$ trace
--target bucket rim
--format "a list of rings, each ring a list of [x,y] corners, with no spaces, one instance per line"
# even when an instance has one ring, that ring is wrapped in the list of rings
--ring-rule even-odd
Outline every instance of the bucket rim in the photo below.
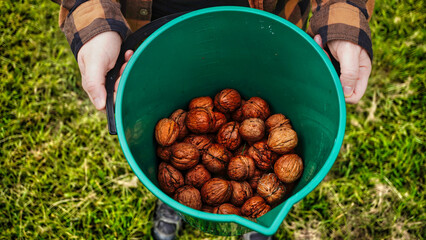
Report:
[[[116,122],[118,138],[126,159],[133,171],[145,187],[153,194],[162,201],[176,210],[184,214],[207,221],[214,222],[232,222],[243,226],[258,232],[264,235],[273,235],[278,229],[291,208],[298,202],[315,189],[328,173],[335,161],[342,145],[345,131],[346,119],[346,107],[342,88],[340,84],[340,80],[330,60],[323,50],[310,36],[297,26],[281,17],[265,11],[246,7],[228,6],[220,6],[201,9],[183,15],[165,24],[147,38],[137,49],[128,63],[122,75],[118,88],[115,107],[116,113]],[[221,215],[204,212],[190,208],[174,200],[166,194],[153,183],[149,179],[140,168],[133,157],[127,142],[123,125],[122,105],[124,88],[130,71],[138,58],[146,47],[158,36],[180,22],[184,21],[193,17],[216,12],[241,12],[258,15],[264,17],[277,21],[296,32],[308,42],[317,52],[325,63],[332,76],[338,99],[339,117],[339,123],[337,135],[330,153],[323,166],[313,179],[309,182],[298,192],[286,200],[283,207],[276,216],[271,225],[267,227],[258,223],[236,215]]]

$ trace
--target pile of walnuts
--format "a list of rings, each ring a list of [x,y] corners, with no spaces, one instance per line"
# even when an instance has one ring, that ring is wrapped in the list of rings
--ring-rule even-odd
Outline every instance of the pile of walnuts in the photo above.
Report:
[[[199,97],[190,101],[188,111],[178,109],[168,118],[160,119],[155,128],[155,137],[158,143],[157,154],[163,161],[159,164],[158,175],[158,181],[161,189],[177,201],[189,207],[211,213],[226,214],[235,214],[253,218],[257,218],[265,214],[273,207],[281,203],[295,181],[301,177],[303,169],[302,159],[293,150],[297,144],[298,140],[296,132],[292,128],[290,121],[282,114],[271,115],[268,103],[259,97],[253,97],[244,102],[236,89],[224,89],[215,96],[214,100],[210,97]]]

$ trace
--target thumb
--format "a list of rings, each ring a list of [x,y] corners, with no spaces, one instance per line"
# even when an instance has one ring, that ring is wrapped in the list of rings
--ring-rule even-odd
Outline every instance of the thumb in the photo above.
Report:
[[[85,69],[85,73],[83,77],[83,81],[82,84],[83,88],[87,93],[91,101],[95,106],[97,110],[101,110],[105,109],[106,101],[106,97],[105,80],[106,72],[107,70],[103,67],[94,65],[90,65]]]
[[[353,48],[350,48],[343,51],[337,51],[336,53],[340,64],[340,68],[341,74],[340,78],[342,85],[343,90],[345,97],[349,97],[353,95],[357,80],[359,79],[359,62],[360,52]]]

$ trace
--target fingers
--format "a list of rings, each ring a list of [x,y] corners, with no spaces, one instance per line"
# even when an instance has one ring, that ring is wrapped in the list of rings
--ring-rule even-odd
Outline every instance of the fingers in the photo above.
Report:
[[[314,36],[314,41],[323,49],[324,49],[321,36],[318,34]],[[330,58],[329,54],[324,50],[325,54]]]
[[[349,44],[345,44],[340,47],[336,52],[338,59],[340,63],[340,69],[341,73],[340,78],[345,98],[351,97],[354,93],[355,87],[359,78],[360,56],[361,48],[357,45],[351,43]]]
[[[353,104],[358,103],[364,94],[367,88],[369,76],[370,76],[372,66],[371,61],[367,53],[363,48],[360,55],[359,77],[359,78],[356,83],[352,96],[345,98],[346,102],[349,103]]]
[[[91,66],[86,66],[85,72],[83,76],[82,84],[83,88],[87,93],[91,101],[95,106],[97,110],[101,110],[105,109],[106,100],[105,77],[106,69],[102,69],[102,67],[94,65],[89,65]]]
[[[127,64],[127,63],[130,59],[134,52],[133,50],[127,50],[124,56],[125,60],[125,62],[120,69],[120,74],[119,72],[120,76],[121,76]]]

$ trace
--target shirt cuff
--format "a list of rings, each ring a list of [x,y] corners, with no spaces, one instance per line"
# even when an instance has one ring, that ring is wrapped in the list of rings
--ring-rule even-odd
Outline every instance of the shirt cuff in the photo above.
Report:
[[[321,7],[320,9],[313,14],[310,20],[310,27],[313,35],[319,34],[322,39],[324,47],[328,41],[337,40],[345,40],[350,41],[360,46],[366,50],[369,55],[370,59],[373,59],[373,54],[371,38],[371,33],[368,21],[369,16],[366,16],[367,12],[363,8],[343,2],[336,3]]]
[[[76,59],[80,48],[87,42],[98,34],[109,31],[114,31],[118,33],[124,41],[130,33],[130,30],[120,10],[119,4],[105,0],[101,0],[99,1],[91,1],[85,2],[69,12],[64,22],[62,29],[67,39],[73,53]]]

